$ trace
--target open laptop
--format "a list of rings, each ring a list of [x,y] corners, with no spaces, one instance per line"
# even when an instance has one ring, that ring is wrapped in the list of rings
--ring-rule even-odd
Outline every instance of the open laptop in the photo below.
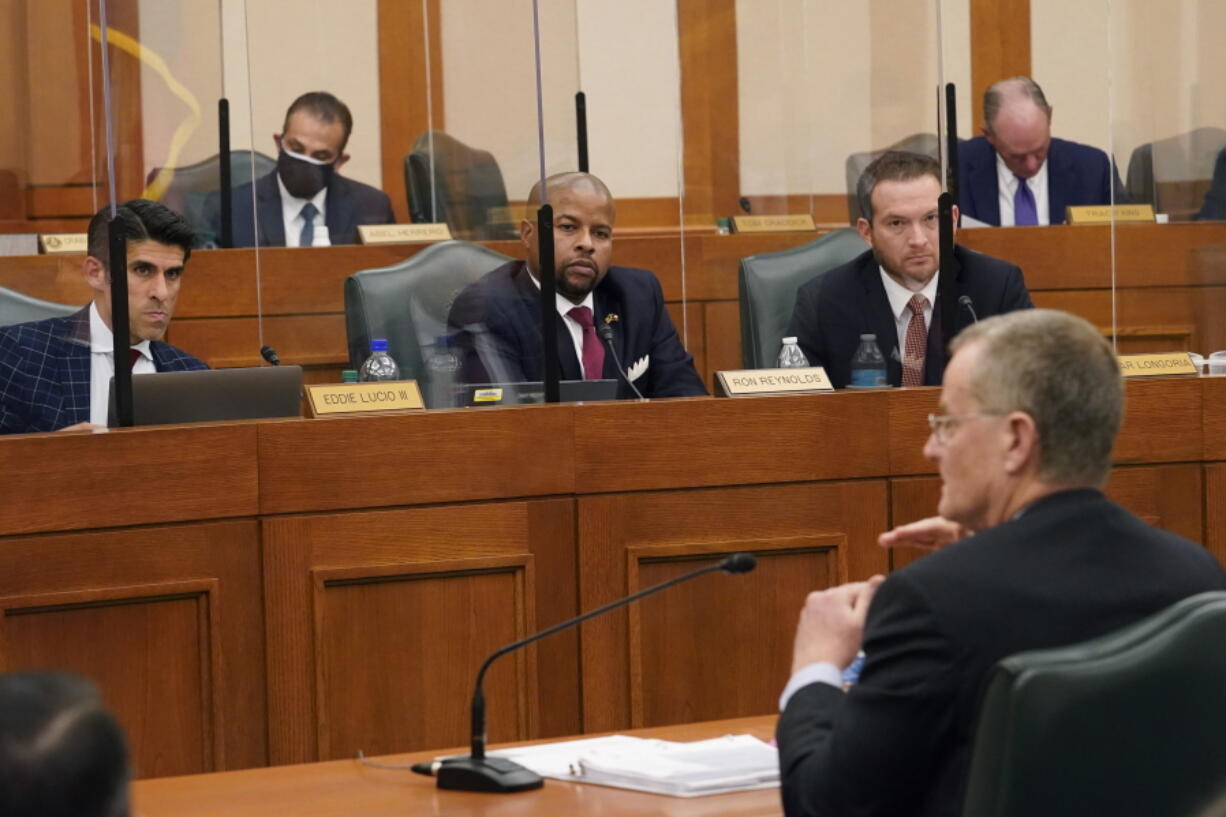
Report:
[[[132,377],[134,425],[152,425],[301,416],[301,400],[303,373],[301,366],[284,365],[242,368],[137,374]],[[109,389],[108,426],[117,426],[113,377]]]
[[[544,402],[544,383],[538,381],[532,382],[476,384],[456,385],[454,406],[460,407],[501,406]],[[559,383],[560,402],[589,402],[615,400],[618,394],[618,381],[614,379],[595,380],[564,380]]]

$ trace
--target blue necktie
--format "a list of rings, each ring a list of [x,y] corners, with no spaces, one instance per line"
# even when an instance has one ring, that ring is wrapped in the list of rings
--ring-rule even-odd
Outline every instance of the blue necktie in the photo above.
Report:
[[[308,247],[313,245],[314,233],[314,219],[318,214],[318,210],[313,203],[309,202],[301,209],[300,214],[304,220],[304,224],[300,236],[299,247]]]
[[[1026,180],[1018,176],[1018,185],[1014,198],[1014,218],[1016,226],[1031,226],[1038,225],[1036,203],[1032,192],[1028,187]]]

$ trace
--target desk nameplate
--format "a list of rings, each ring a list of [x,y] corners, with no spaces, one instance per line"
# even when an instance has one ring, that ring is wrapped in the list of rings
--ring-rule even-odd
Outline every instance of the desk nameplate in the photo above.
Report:
[[[335,384],[313,384],[306,387],[313,416],[379,413],[392,411],[421,410],[425,408],[417,381],[387,381]]]
[[[816,226],[812,216],[807,214],[785,215],[737,216],[732,217],[733,226],[736,233],[810,232],[815,231]]]
[[[1200,373],[1187,352],[1175,353],[1120,355],[1118,360],[1122,376],[1126,378],[1174,375],[1194,375]]]
[[[358,230],[362,245],[433,242],[451,240],[452,236],[447,223],[416,223],[412,224],[376,225],[358,225]]]
[[[86,233],[57,233],[55,234],[43,234],[39,236],[39,243],[40,251],[45,254],[87,253],[88,249],[88,238]]]
[[[1068,224],[1075,225],[1120,223],[1127,222],[1138,223],[1155,221],[1155,213],[1151,204],[1121,204],[1116,206],[1104,205],[1070,206],[1066,208],[1066,220]]]
[[[828,392],[835,391],[823,367],[721,371],[717,374],[723,393],[732,397],[760,395]]]

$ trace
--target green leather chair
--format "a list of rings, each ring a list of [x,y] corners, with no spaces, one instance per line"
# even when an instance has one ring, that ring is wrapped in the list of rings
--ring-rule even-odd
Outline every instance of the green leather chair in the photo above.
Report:
[[[739,288],[743,366],[748,369],[771,368],[775,366],[783,338],[794,309],[798,288],[807,282],[847,262],[867,250],[866,244],[854,228],[843,228],[822,236],[810,243],[783,251],[750,256],[741,260],[739,268]]]
[[[41,320],[52,317],[60,317],[72,314],[80,310],[82,305],[68,305],[41,300],[10,289],[0,287],[0,326],[7,326],[25,322]]]
[[[410,216],[414,223],[446,222],[454,238],[477,241],[518,239],[518,227],[511,218],[505,184],[497,161],[490,152],[470,147],[442,131],[427,131],[418,138],[404,161],[404,173]]]
[[[197,233],[196,248],[217,247],[221,237],[213,235],[206,204],[210,195],[219,191],[221,186],[219,156],[215,155],[195,164],[173,168],[173,178],[161,196],[159,202],[183,216]],[[276,168],[277,160],[261,153],[244,150],[233,150],[230,157],[232,188],[266,176]],[[163,168],[151,169],[145,182],[151,185]]]
[[[397,361],[404,379],[417,379],[424,389],[426,383],[425,354],[440,336],[448,334],[447,318],[452,302],[462,289],[490,271],[513,259],[479,245],[458,241],[448,241],[432,245],[403,262],[387,267],[360,271],[349,276],[344,284],[346,323],[350,364],[357,369],[369,355],[371,338],[387,338],[391,356]]]
[[[1089,815],[1191,817],[1226,792],[1226,590],[1192,597],[1120,631],[1076,646],[1018,654],[1001,661],[991,675],[983,701],[970,767],[963,817],[1085,817]]]

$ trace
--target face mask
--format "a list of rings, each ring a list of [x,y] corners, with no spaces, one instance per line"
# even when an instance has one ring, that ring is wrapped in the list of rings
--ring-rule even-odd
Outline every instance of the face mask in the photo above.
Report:
[[[278,174],[287,191],[294,197],[302,199],[310,199],[327,186],[334,171],[334,163],[317,160],[310,157],[292,152],[282,148],[278,158]]]

